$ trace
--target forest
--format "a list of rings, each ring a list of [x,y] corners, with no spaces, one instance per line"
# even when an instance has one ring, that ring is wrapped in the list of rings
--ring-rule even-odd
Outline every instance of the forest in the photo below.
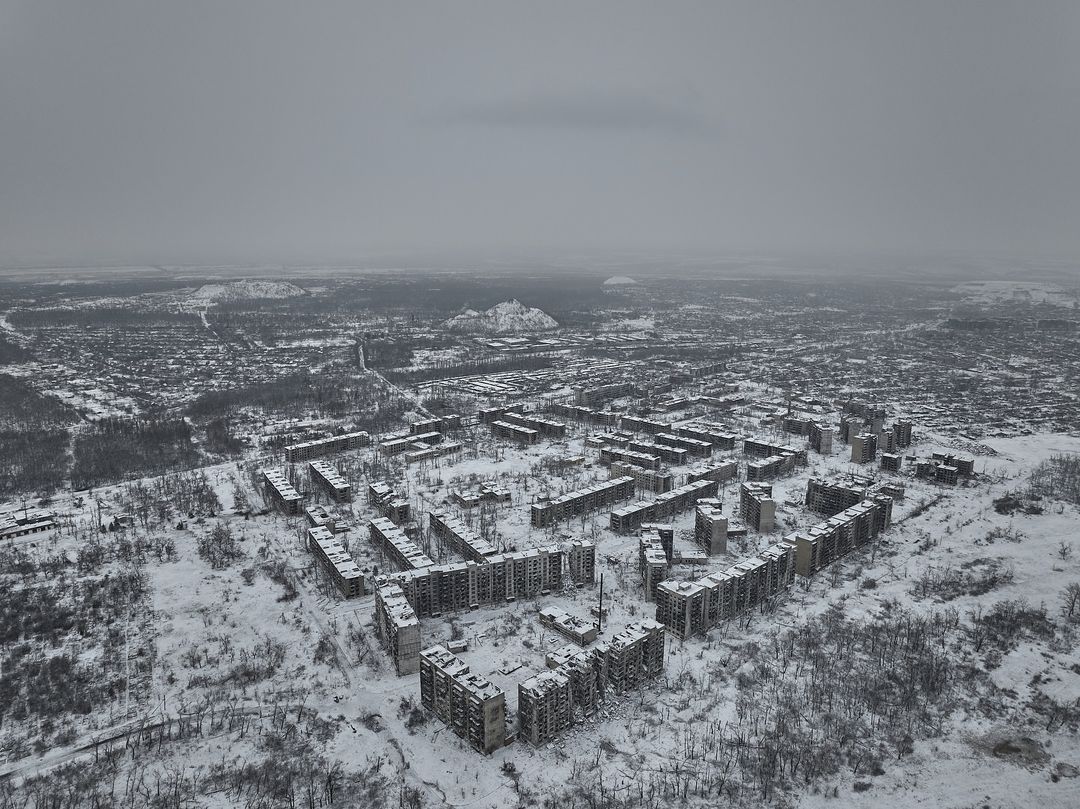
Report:
[[[71,474],[72,487],[76,489],[90,488],[134,477],[157,475],[172,471],[190,469],[200,464],[202,459],[192,442],[192,431],[190,425],[182,419],[163,416],[148,416],[137,418],[109,418],[94,423],[76,435],[73,448],[74,459]]]

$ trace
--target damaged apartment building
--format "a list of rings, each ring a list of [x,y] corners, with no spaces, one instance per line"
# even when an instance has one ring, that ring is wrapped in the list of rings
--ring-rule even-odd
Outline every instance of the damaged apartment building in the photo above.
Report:
[[[646,619],[631,625],[608,640],[586,650],[569,645],[547,655],[548,670],[527,679],[518,685],[518,736],[536,747],[551,741],[568,728],[593,715],[609,693],[622,695],[640,687],[663,673],[665,654],[665,628],[656,621]]]
[[[423,650],[419,656],[419,671],[421,704],[477,751],[488,754],[502,747],[506,740],[506,712],[504,691],[485,678],[471,672],[467,664],[444,647],[437,645]]]

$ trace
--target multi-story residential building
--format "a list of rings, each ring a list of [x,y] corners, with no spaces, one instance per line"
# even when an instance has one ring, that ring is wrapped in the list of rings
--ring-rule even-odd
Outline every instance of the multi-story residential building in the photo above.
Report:
[[[893,425],[893,431],[897,448],[905,448],[911,445],[913,438],[912,434],[913,430],[913,425],[911,420],[905,419],[898,419]]]
[[[497,553],[497,549],[471,529],[459,519],[451,515],[439,512],[429,512],[429,529],[432,534],[456,553],[471,561],[482,562]]]
[[[681,426],[674,429],[675,434],[681,436],[708,442],[714,450],[733,450],[740,436],[717,425],[696,423],[694,424]]]
[[[398,585],[394,583],[383,583],[376,588],[375,599],[375,623],[378,634],[393,660],[398,675],[410,674],[419,671],[421,642],[419,621],[414,610]]]
[[[810,478],[807,484],[805,503],[810,510],[829,516],[839,513],[855,505],[866,498],[871,479],[851,475],[850,479],[828,479],[817,477]]]
[[[635,483],[633,477],[620,477],[576,491],[545,502],[534,503],[531,507],[531,524],[535,527],[546,527],[583,514],[587,514],[607,506],[633,497],[635,490]]]
[[[524,445],[529,445],[536,444],[540,438],[540,433],[536,430],[526,427],[521,426],[502,420],[497,420],[489,423],[493,434],[498,437],[516,441]]]
[[[411,509],[408,501],[398,495],[389,484],[376,481],[368,484],[368,502],[372,505],[386,518],[398,525],[409,522]]]
[[[697,502],[695,516],[695,543],[710,555],[727,553],[728,521],[723,513],[721,502],[714,498],[703,498]]]
[[[659,471],[662,459],[658,456],[615,447],[605,446],[599,449],[599,460],[601,464],[606,466],[615,463],[626,464],[648,470]]]
[[[352,487],[342,476],[334,466],[326,461],[309,461],[309,468],[313,480],[324,488],[336,502],[346,502],[352,500]]]
[[[877,450],[877,437],[874,433],[864,432],[856,435],[851,438],[851,462],[860,464],[870,462],[875,459]]]
[[[504,745],[506,734],[505,721],[506,713],[504,691],[484,678],[470,672],[469,666],[442,646],[428,647],[420,653],[420,687],[422,704],[476,750],[488,754]]]
[[[771,546],[756,557],[735,564],[720,572],[711,574],[695,581],[664,580],[657,588],[656,601],[656,619],[677,637],[684,639],[703,633],[718,623],[741,615],[786,590],[793,583],[796,568],[794,547],[785,541]]]
[[[505,412],[501,420],[517,426],[533,430],[544,437],[558,439],[565,438],[567,429],[564,423],[534,415],[527,415],[519,413]]]
[[[700,480],[710,480],[720,483],[735,479],[738,474],[738,461],[726,461],[717,463],[698,465],[688,470],[686,474],[686,482],[690,483]]]
[[[292,463],[301,462],[322,455],[363,447],[370,445],[370,436],[367,432],[359,431],[313,440],[291,445],[285,447],[285,457],[287,462]]]
[[[410,450],[426,449],[432,445],[440,443],[443,439],[443,433],[436,431],[417,434],[392,435],[382,438],[379,443],[379,452],[386,456],[394,456]]]
[[[790,453],[780,455],[769,456],[758,460],[747,461],[746,472],[746,480],[751,481],[760,481],[771,480],[793,471],[796,464],[797,456]]]
[[[671,424],[645,418],[626,415],[621,415],[619,422],[620,429],[639,433],[655,435],[659,433],[665,433],[671,430]]]
[[[682,486],[660,495],[651,502],[639,502],[613,510],[610,516],[610,528],[617,533],[626,534],[637,530],[646,522],[654,522],[668,520],[673,516],[686,510],[703,498],[715,496],[717,489],[716,481],[700,480]]]
[[[740,485],[740,516],[744,523],[752,527],[760,533],[767,533],[774,529],[776,504],[772,497],[772,484],[760,482],[745,482]]]
[[[328,528],[321,526],[308,528],[308,547],[315,555],[321,567],[344,598],[353,598],[366,594],[364,576],[349,554]]]
[[[793,546],[796,552],[796,570],[800,576],[810,576],[852,551],[867,544],[886,528],[891,520],[892,499],[883,495],[875,495],[803,531],[797,531],[784,537],[784,541]]]
[[[671,473],[642,468],[620,461],[614,461],[610,467],[610,473],[612,478],[629,476],[633,478],[638,489],[654,493],[661,493],[669,491],[674,487],[674,478]]]
[[[685,449],[690,456],[705,459],[711,458],[712,452],[712,442],[691,437],[678,435],[670,433],[659,433],[654,436],[654,442],[659,445]]]
[[[303,498],[289,480],[284,471],[276,469],[272,470],[263,470],[264,488],[274,505],[285,514],[296,515],[300,513]]]
[[[669,559],[657,534],[645,532],[639,539],[639,573],[641,577],[646,601],[651,602],[655,601],[656,588],[667,576],[669,565]]]
[[[882,453],[880,460],[880,470],[895,473],[900,472],[902,464],[902,456],[898,454],[888,453]]]
[[[573,615],[562,609],[554,606],[550,606],[539,609],[539,620],[542,625],[560,633],[580,646],[584,647],[595,641],[598,634],[598,626]]]
[[[373,543],[401,570],[417,570],[431,567],[434,563],[404,532],[401,528],[385,517],[372,519],[369,525],[370,536]]]
[[[822,425],[815,421],[811,421],[809,429],[808,438],[810,445],[814,450],[823,455],[831,455],[832,449],[834,431],[832,427]]]

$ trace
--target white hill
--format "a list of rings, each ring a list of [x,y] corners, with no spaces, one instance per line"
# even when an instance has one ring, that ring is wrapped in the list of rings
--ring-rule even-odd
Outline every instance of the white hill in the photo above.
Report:
[[[628,276],[620,275],[610,277],[603,282],[603,286],[610,286],[633,285],[637,283],[636,280]]]
[[[243,280],[221,284],[205,284],[188,297],[189,302],[209,304],[242,300],[263,299],[284,299],[308,294],[305,290],[288,282],[283,282],[256,280]]]
[[[551,330],[559,327],[558,322],[538,308],[528,307],[515,299],[495,305],[482,313],[470,308],[446,321],[446,328],[457,331],[490,334],[513,334]]]

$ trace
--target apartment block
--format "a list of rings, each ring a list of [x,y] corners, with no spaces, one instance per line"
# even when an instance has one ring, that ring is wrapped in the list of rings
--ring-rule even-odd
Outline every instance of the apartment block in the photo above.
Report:
[[[309,461],[309,468],[312,479],[323,488],[336,502],[346,502],[352,500],[352,487],[341,475],[335,467],[326,461]]]
[[[626,464],[648,470],[659,471],[661,464],[661,460],[658,456],[615,447],[603,446],[599,451],[599,460],[601,464],[606,466],[616,463]]]
[[[686,484],[702,480],[709,480],[721,483],[735,479],[738,474],[738,461],[726,461],[710,464],[704,464],[693,467],[686,472]]]
[[[891,522],[891,499],[886,496],[877,496],[872,499],[868,498],[814,526],[785,536],[784,541],[793,546],[796,553],[796,569],[799,575],[809,577],[848,553],[871,542]]]
[[[592,425],[613,427],[618,425],[619,413],[609,410],[595,410],[587,408],[571,408],[579,412],[569,414],[574,417],[587,423]]]
[[[367,432],[359,431],[290,445],[285,447],[285,460],[290,463],[302,462],[318,456],[369,446],[371,442],[370,436]]]
[[[665,640],[664,626],[653,620],[645,619],[629,626],[596,649],[597,654],[606,654],[607,687],[619,695],[639,687],[648,680],[654,678],[663,672],[664,664]]]
[[[535,527],[547,527],[583,514],[587,514],[612,504],[626,500],[634,496],[635,490],[634,478],[629,477],[621,477],[566,494],[552,500],[531,504],[531,525]]]
[[[794,471],[797,457],[793,454],[788,454],[770,456],[756,460],[747,461],[746,472],[746,480],[754,482],[772,480]]]
[[[671,427],[670,423],[650,419],[646,418],[627,415],[621,415],[619,422],[619,428],[622,430],[653,435],[670,431]]]
[[[675,466],[686,464],[690,458],[689,452],[685,448],[668,446],[651,442],[630,440],[627,444],[627,449],[636,452],[659,457],[664,463]]]
[[[721,502],[714,498],[703,498],[697,502],[695,516],[695,543],[710,555],[727,553],[728,519],[723,515]]]
[[[684,639],[703,633],[719,623],[746,613],[784,591],[793,584],[796,567],[795,548],[785,541],[771,546],[756,557],[735,564],[720,572],[711,574],[695,581],[665,581],[658,585],[656,599],[656,619],[677,637]]]
[[[689,456],[704,459],[712,458],[712,445],[709,441],[705,441],[694,438],[668,433],[659,433],[654,436],[654,442],[659,445],[686,449]]]
[[[658,540],[668,562],[672,563],[674,552],[674,525],[670,523],[642,523],[641,528],[642,534],[652,536]]]
[[[590,540],[574,540],[565,547],[565,551],[567,571],[571,579],[578,584],[587,584],[591,585],[595,583],[595,564],[596,552],[595,543]]]
[[[573,388],[576,405],[592,406],[607,400],[636,395],[636,390],[632,381],[619,382],[585,388]]]
[[[540,433],[536,430],[526,427],[519,426],[503,420],[491,421],[489,425],[493,434],[497,437],[515,441],[523,445],[532,445],[537,443],[540,439]]]
[[[870,481],[864,478],[853,476],[850,480],[830,479],[815,477],[808,480],[805,503],[810,510],[829,516],[839,513],[866,499]]]
[[[378,635],[391,656],[399,676],[419,672],[421,643],[419,621],[414,610],[398,585],[394,583],[386,583],[377,587],[375,593],[375,623]]]
[[[316,504],[304,509],[305,516],[309,527],[325,527],[333,534],[336,527],[334,519],[324,506]]]
[[[368,502],[372,505],[386,518],[398,525],[406,523],[410,520],[410,506],[407,500],[398,496],[389,484],[377,481],[369,484],[368,489]]]
[[[401,570],[413,570],[431,567],[433,563],[431,559],[406,535],[402,529],[385,517],[372,519],[369,526],[370,537],[373,543]]]
[[[745,482],[740,485],[740,516],[744,523],[752,527],[760,533],[767,533],[774,529],[776,504],[772,497],[772,484],[760,482]]]
[[[470,673],[469,666],[442,646],[431,646],[420,653],[420,688],[422,706],[432,712],[458,735],[478,751],[487,754],[502,747],[505,742],[505,696],[502,690],[481,676]]]
[[[791,455],[795,456],[795,463],[799,465],[807,465],[807,450],[783,444],[777,444],[757,439],[746,438],[743,442],[743,456],[750,458],[771,458],[769,457]]]
[[[385,579],[398,584],[419,617],[428,617],[472,609],[485,605],[547,595],[562,587],[564,572],[577,583],[591,583],[595,574],[595,546],[590,542],[580,541],[564,547],[555,546],[530,549],[487,557],[483,563],[465,562],[434,565],[392,574]]]
[[[284,513],[290,515],[296,515],[300,513],[303,498],[288,479],[284,471],[276,470],[263,470],[264,489],[275,506]]]
[[[584,647],[596,640],[598,633],[598,626],[594,623],[588,622],[553,605],[539,609],[539,621],[542,625],[559,633],[580,646]]]
[[[429,529],[431,533],[456,553],[471,561],[482,562],[497,553],[497,549],[471,529],[459,519],[451,515],[439,512],[429,512]]]
[[[904,448],[908,447],[912,444],[913,438],[912,434],[913,428],[912,421],[907,419],[898,419],[892,426],[897,448]]]
[[[637,489],[654,493],[663,493],[674,489],[674,478],[671,473],[642,468],[620,461],[613,461],[610,467],[610,473],[612,478],[629,476],[633,478]]]
[[[363,574],[350,555],[336,538],[330,530],[325,527],[320,526],[308,528],[308,546],[317,559],[323,570],[333,583],[343,598],[354,598],[365,594],[365,583]]]
[[[501,421],[532,430],[547,438],[558,439],[565,438],[567,430],[566,424],[553,420],[534,415],[527,415],[519,413],[508,412],[503,414]]]
[[[441,443],[443,439],[443,434],[437,430],[425,433],[386,436],[379,441],[379,452],[386,456],[394,456],[411,450],[426,449],[432,445]]]
[[[811,422],[808,434],[808,439],[811,447],[820,454],[825,455],[830,455],[832,450],[834,431],[832,427],[819,424],[817,421]]]
[[[574,696],[570,677],[562,670],[547,670],[534,675],[518,684],[518,697],[517,712],[519,737],[536,746],[544,745],[555,738],[574,722]]]
[[[897,473],[901,471],[902,463],[902,456],[898,454],[888,453],[882,453],[880,460],[880,467],[882,471]]]
[[[406,450],[403,454],[404,459],[407,464],[427,461],[461,452],[463,445],[457,441],[445,441],[434,446],[421,442],[414,442],[414,449]]]
[[[974,476],[974,459],[968,456],[958,456],[944,453],[934,452],[931,459],[937,464],[950,466],[955,468],[958,476],[963,477],[970,477]]]
[[[851,462],[860,464],[870,462],[875,459],[877,451],[877,438],[875,434],[868,432],[864,432],[856,435],[851,438]]]
[[[682,486],[660,495],[651,502],[639,502],[613,510],[610,517],[610,527],[615,533],[628,534],[639,529],[643,523],[665,521],[689,508],[702,498],[716,496],[717,485],[714,481],[702,480]]]
[[[656,599],[656,589],[660,582],[667,578],[669,559],[656,533],[643,533],[639,540],[639,573],[642,580],[645,597],[645,601],[653,603]]]
[[[690,438],[709,443],[713,450],[733,450],[736,443],[739,439],[739,435],[731,432],[717,425],[695,423],[674,428],[674,433],[679,436]]]

